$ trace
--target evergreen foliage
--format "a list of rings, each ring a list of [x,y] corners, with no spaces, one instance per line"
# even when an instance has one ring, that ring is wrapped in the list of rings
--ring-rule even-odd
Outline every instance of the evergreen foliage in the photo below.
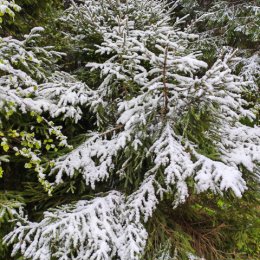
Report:
[[[39,2],[32,0],[15,2],[0,0],[0,17],[3,30],[0,34],[0,178],[0,253],[5,259],[38,260],[174,260],[178,259],[203,260],[259,259],[260,253],[259,207],[260,153],[259,101],[259,7],[256,0],[248,2],[218,1],[211,2],[183,0],[179,1],[139,0],[86,0],[63,2],[52,0]],[[21,19],[32,21],[33,30]],[[21,11],[14,21],[14,13]],[[48,9],[50,15],[44,16]],[[42,26],[46,27],[46,35]]]

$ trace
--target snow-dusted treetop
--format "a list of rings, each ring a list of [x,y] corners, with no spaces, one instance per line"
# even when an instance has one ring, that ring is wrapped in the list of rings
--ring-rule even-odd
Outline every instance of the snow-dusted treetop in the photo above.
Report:
[[[96,123],[100,130],[89,134],[90,138],[86,142],[58,161],[54,170],[56,177],[56,183],[62,182],[62,176],[67,175],[72,177],[74,171],[80,171],[87,183],[94,188],[95,182],[106,179],[117,167],[113,167],[116,156],[129,146],[136,150],[144,145],[144,140],[150,138],[154,144],[147,148],[147,156],[151,160],[151,169],[144,176],[157,172],[157,168],[163,167],[167,185],[185,183],[186,178],[192,176],[199,182],[198,173],[204,169],[203,164],[210,164],[205,170],[211,184],[205,185],[215,191],[231,188],[239,197],[246,187],[235,159],[230,157],[231,152],[244,137],[245,132],[250,131],[249,140],[253,132],[258,143],[259,139],[259,129],[241,125],[238,120],[242,117],[254,118],[254,114],[250,111],[245,109],[246,102],[241,95],[246,89],[247,84],[242,82],[240,78],[232,74],[229,65],[235,53],[229,52],[215,62],[211,68],[207,68],[207,64],[199,59],[200,53],[190,51],[188,47],[189,41],[197,36],[178,30],[182,21],[177,19],[173,25],[170,24],[170,12],[165,3],[160,1],[126,1],[125,3],[116,1],[102,1],[101,4],[95,1],[85,1],[80,5],[71,7],[66,13],[62,20],[72,23],[76,23],[76,16],[80,15],[82,24],[88,25],[84,30],[91,34],[94,28],[102,37],[103,41],[101,45],[96,47],[96,54],[110,56],[102,63],[88,63],[85,69],[99,70],[103,81],[97,88],[91,89],[83,84],[74,82],[67,86],[66,92],[64,88],[59,88],[51,83],[42,87],[39,91],[44,98],[47,94],[52,101],[52,111],[66,110],[66,117],[70,112],[75,121],[80,119],[80,113],[75,116],[76,111],[85,106],[90,106],[97,119]],[[215,161],[197,151],[200,144],[189,139],[189,114],[192,109],[199,113],[206,109],[218,124],[217,128],[213,121],[205,134],[209,138],[217,133],[218,138],[214,141],[220,155],[219,159]],[[243,166],[253,165],[257,161],[253,151]],[[247,131],[236,131],[242,135],[235,138],[227,137],[233,128]],[[220,182],[226,178],[223,170],[227,168],[229,172],[229,181],[224,181],[225,185]],[[256,142],[250,142],[249,147],[255,147]],[[197,76],[199,72],[203,72],[203,76]],[[121,164],[127,167],[127,161]],[[159,154],[162,149],[163,156]],[[66,99],[62,94],[66,93]],[[225,145],[229,141],[230,145]]]
[[[250,127],[242,124],[240,119],[244,117],[254,118],[253,112],[245,108],[247,103],[242,96],[248,84],[232,74],[228,64],[234,59],[234,52],[226,52],[210,67],[201,59],[201,53],[189,49],[189,42],[197,36],[180,30],[180,25],[183,21],[177,18],[173,25],[170,16],[171,10],[165,1],[151,1],[141,0],[116,1],[110,0],[96,1],[84,0],[79,5],[73,4],[65,13],[62,19],[80,34],[68,35],[74,39],[80,40],[97,33],[102,40],[101,44],[93,46],[103,63],[91,62],[86,65],[86,70],[99,71],[101,84],[91,87],[64,73],[56,73],[48,82],[41,85],[35,101],[53,117],[63,116],[76,122],[83,119],[83,108],[88,109],[95,119],[95,129],[87,133],[87,140],[70,152],[57,160],[50,173],[55,179],[53,185],[58,185],[66,179],[81,174],[87,185],[94,189],[99,182],[105,181],[112,175],[124,180],[141,172],[142,180],[133,192],[127,196],[114,191],[104,198],[98,197],[90,202],[84,201],[48,212],[40,223],[32,223],[25,220],[5,239],[10,243],[15,243],[14,253],[20,250],[26,258],[36,260],[49,259],[53,256],[60,260],[77,259],[109,260],[114,258],[122,260],[136,260],[141,258],[145,245],[147,234],[142,224],[148,220],[166,193],[173,195],[173,206],[185,202],[190,193],[210,191],[221,194],[230,190],[239,198],[247,188],[242,170],[244,166],[251,173],[257,173],[260,153],[260,127]],[[207,123],[205,127],[203,120],[205,116]],[[191,179],[193,186],[189,185]]]

